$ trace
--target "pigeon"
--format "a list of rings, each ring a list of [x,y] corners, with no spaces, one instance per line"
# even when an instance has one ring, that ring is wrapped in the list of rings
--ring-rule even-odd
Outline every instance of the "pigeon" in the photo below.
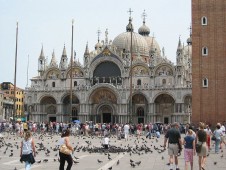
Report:
[[[117,165],[119,165],[119,159],[117,162]]]
[[[41,163],[41,160],[35,162],[40,163]]]
[[[139,166],[141,163],[141,161],[139,161],[137,162],[134,163]]]
[[[104,162],[98,159],[97,160],[98,163],[101,163]]]
[[[108,170],[112,170],[112,167],[109,167]]]
[[[44,159],[43,162],[48,162],[48,159]]]
[[[214,162],[214,165],[218,164],[216,163],[218,162]]]

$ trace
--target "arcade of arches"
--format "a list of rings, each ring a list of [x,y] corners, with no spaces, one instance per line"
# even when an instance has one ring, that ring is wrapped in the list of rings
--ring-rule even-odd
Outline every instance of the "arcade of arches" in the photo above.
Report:
[[[188,122],[188,116],[191,111],[191,107],[192,99],[189,95],[184,97],[183,103],[176,103],[174,99],[171,95],[167,94],[160,94],[155,98],[153,103],[149,103],[146,96],[144,94],[140,93],[133,94],[132,99],[132,113],[130,116],[130,107],[129,100],[123,105],[117,103],[119,99],[115,91],[109,88],[105,87],[95,89],[90,95],[89,100],[89,105],[88,110],[89,114],[79,114],[82,106],[77,96],[72,95],[72,103],[70,103],[70,94],[66,94],[62,99],[60,104],[51,96],[45,96],[40,100],[40,104],[36,109],[41,113],[40,115],[41,121],[65,121],[67,122],[79,119],[80,120],[91,120],[95,122],[102,122],[106,123],[113,122],[127,122],[131,121],[135,123],[158,122],[168,123],[176,121],[183,122]],[[129,114],[120,114],[124,105],[124,110]]]

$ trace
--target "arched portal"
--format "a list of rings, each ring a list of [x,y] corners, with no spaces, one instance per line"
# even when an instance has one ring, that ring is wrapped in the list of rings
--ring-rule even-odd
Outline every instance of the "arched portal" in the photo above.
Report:
[[[98,113],[100,116],[98,117],[102,119],[98,121],[101,121],[99,122],[107,123],[111,123],[112,121],[113,110],[110,105],[103,105],[98,109]]]
[[[96,89],[91,95],[90,98],[90,103],[92,103],[92,112],[90,116],[90,120],[101,123],[108,123],[113,122],[111,123],[117,122],[117,116],[115,113],[114,105],[118,104],[117,103],[117,98],[113,91],[111,89],[104,87]]]
[[[137,123],[143,123],[145,122],[145,118],[147,114],[148,106],[148,102],[146,98],[143,94],[136,94],[132,96],[132,122]]]
[[[74,95],[72,95],[72,106],[71,104],[70,95],[68,95],[64,97],[63,102],[63,115],[67,117],[67,121],[68,120],[74,121],[72,120],[78,120],[79,104],[79,99]]]
[[[142,107],[138,107],[137,110],[138,123],[144,123],[144,108]]]
[[[49,121],[55,122],[56,120],[57,107],[56,106],[56,101],[53,97],[49,96],[46,96],[42,98],[40,102],[40,112],[45,113],[47,113],[47,118],[46,116],[44,117],[41,118],[46,121],[48,118],[48,122]]]
[[[170,121],[171,123],[171,117],[174,112],[174,108],[175,102],[171,95],[166,94],[162,94],[158,96],[155,100],[155,112],[157,115],[156,119],[158,119],[155,121],[160,122],[162,122],[168,124]]]

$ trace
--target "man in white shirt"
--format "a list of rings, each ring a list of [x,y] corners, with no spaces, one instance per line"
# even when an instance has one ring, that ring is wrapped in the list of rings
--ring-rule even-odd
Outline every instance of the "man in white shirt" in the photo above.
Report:
[[[129,141],[128,140],[129,132],[130,127],[129,127],[128,123],[126,123],[123,128],[124,130],[125,140]]]

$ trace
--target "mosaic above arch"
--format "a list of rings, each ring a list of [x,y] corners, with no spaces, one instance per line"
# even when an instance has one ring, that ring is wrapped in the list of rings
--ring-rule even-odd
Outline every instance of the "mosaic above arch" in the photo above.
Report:
[[[146,67],[138,65],[138,66],[133,67],[133,71],[132,72],[133,76],[144,75],[148,75],[149,71]]]
[[[155,72],[155,76],[173,76],[173,72],[172,68],[168,67],[170,66],[165,65],[164,66],[160,66]]]
[[[84,74],[83,73],[81,70],[82,69],[76,68],[72,68],[72,78],[81,77],[83,77]],[[71,70],[69,70],[67,74],[67,78],[71,78],[70,74],[71,76]]]

